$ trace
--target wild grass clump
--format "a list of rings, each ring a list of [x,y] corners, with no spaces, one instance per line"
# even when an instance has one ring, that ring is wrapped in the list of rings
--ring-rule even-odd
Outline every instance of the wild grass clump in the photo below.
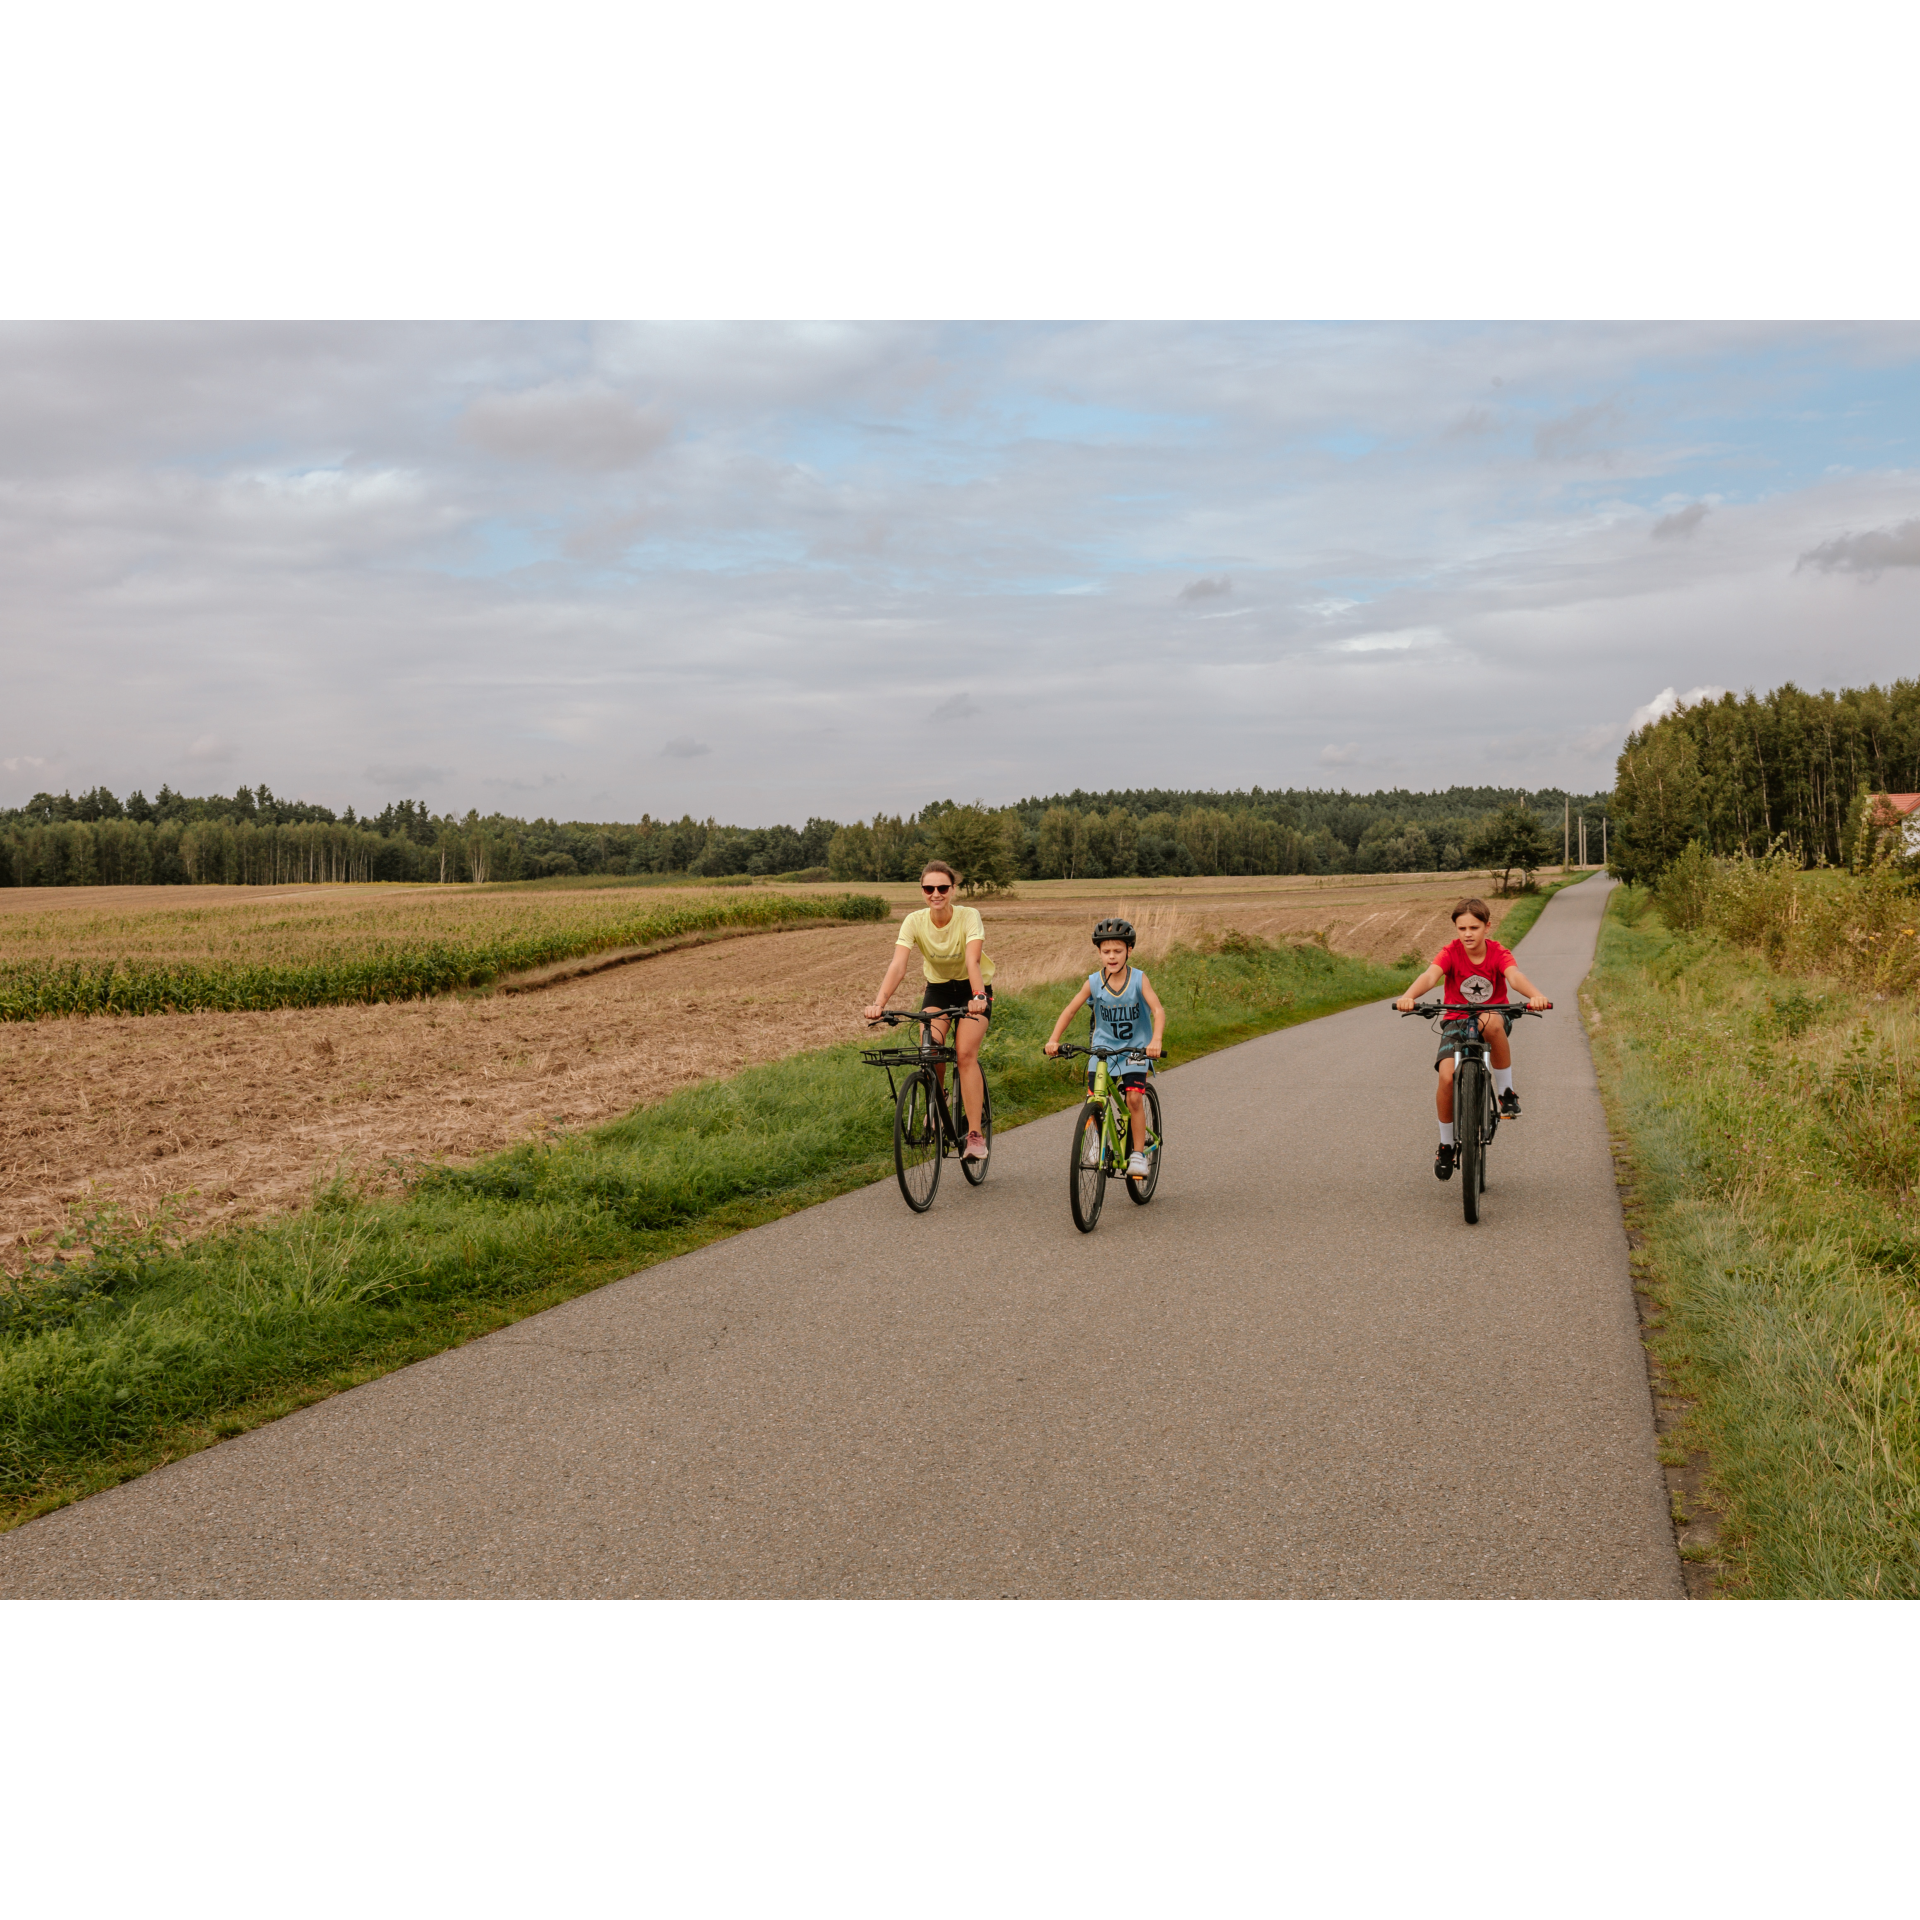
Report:
[[[251,1011],[404,1000],[486,985],[500,976],[626,946],[642,946],[692,933],[731,927],[770,926],[800,920],[873,921],[886,915],[880,896],[855,894],[809,897],[766,893],[734,900],[688,900],[647,910],[565,916],[535,930],[509,920],[496,931],[471,930],[464,938],[388,938],[374,932],[303,958],[280,960],[165,961],[135,958],[11,960],[0,964],[0,1019],[21,1021],[72,1015],[138,1015],[196,1011]]]
[[[1781,843],[1765,855],[1714,859],[1695,841],[1661,875],[1652,894],[1665,924],[1679,932],[1708,931],[1785,973],[1825,973],[1866,991],[1900,995],[1920,990],[1920,882],[1895,858],[1882,858],[1856,874],[1834,869],[1803,871],[1793,853]]]
[[[1729,1590],[1767,1596],[1920,1595],[1920,1023],[1912,1006],[1825,975],[1782,987],[1763,957],[1707,930],[1684,934],[1663,923],[1646,893],[1623,888],[1606,920],[1591,993],[1597,1010],[1595,1058],[1644,1202],[1652,1289],[1663,1316],[1655,1351],[1692,1406],[1689,1438],[1707,1451],[1725,1517],[1720,1539]],[[1777,874],[1759,873],[1756,886],[1779,888]]]
[[[607,1281],[891,1173],[891,1122],[886,1079],[849,1045],[787,1059],[681,1092],[604,1127],[525,1143],[467,1167],[426,1169],[397,1200],[334,1179],[300,1215],[179,1243],[166,1220],[138,1224],[108,1209],[77,1224],[61,1259],[5,1295],[0,1315],[0,1524],[24,1519],[347,1385],[432,1354]],[[1398,975],[1324,951],[1229,935],[1211,952],[1176,951],[1151,969],[1171,1015],[1170,1064],[1293,1022],[1398,991]],[[1082,1064],[1047,1061],[1039,1049],[1076,981],[1001,996],[983,1053],[999,1129],[1081,1099]]]

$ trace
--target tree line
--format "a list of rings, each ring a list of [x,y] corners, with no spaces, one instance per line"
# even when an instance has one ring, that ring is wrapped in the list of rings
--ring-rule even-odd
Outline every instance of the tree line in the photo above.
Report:
[[[946,857],[984,889],[1026,878],[1463,871],[1489,867],[1531,869],[1559,857],[1563,811],[1584,812],[1596,837],[1604,798],[1462,786],[1435,793],[1134,790],[1045,796],[997,809],[938,800],[913,813],[746,828],[692,818],[593,823],[437,812],[410,798],[366,815],[280,799],[264,784],[224,796],[187,797],[164,785],[151,802],[137,790],[121,800],[103,786],[81,795],[39,793],[21,809],[0,809],[0,885],[281,884],[316,881],[487,882],[575,875],[795,876],[871,881],[914,879],[928,857]]]
[[[1611,869],[1627,881],[1651,882],[1695,842],[1710,857],[1761,856],[1783,846],[1802,868],[1857,866],[1870,859],[1875,841],[1868,802],[1874,794],[1920,791],[1920,680],[1812,693],[1789,682],[1763,695],[1730,693],[1683,709],[1631,734],[1617,762]]]

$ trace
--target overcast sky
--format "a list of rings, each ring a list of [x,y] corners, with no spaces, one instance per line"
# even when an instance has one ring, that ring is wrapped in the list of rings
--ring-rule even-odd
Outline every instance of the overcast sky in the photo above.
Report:
[[[1913,673],[1920,648],[1920,327],[1755,325],[41,325],[0,326],[1,801],[49,788],[230,790],[244,781],[343,808],[414,795],[439,808],[609,819],[689,812],[750,824],[913,808],[936,796],[1001,802],[1076,786],[1607,786],[1628,723],[1670,690],[1854,684]]]

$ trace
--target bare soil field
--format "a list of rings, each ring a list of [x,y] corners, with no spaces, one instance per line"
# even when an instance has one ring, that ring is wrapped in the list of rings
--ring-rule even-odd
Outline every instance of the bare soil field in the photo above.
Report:
[[[693,1083],[864,1033],[858,1014],[890,957],[889,929],[871,925],[762,933],[691,947],[541,989],[374,1006],[50,1021],[0,1025],[0,1263],[18,1268],[24,1235],[59,1226],[68,1207],[92,1197],[117,1199],[144,1213],[168,1194],[187,1194],[186,1216],[202,1226],[296,1208],[337,1169],[378,1185],[418,1160],[467,1160],[542,1131],[600,1123]],[[981,903],[998,986],[1012,990],[1088,971],[1092,921],[1113,912],[1134,920],[1145,965],[1178,944],[1207,945],[1228,927],[1273,940],[1323,940],[1332,950],[1392,962],[1407,953],[1429,956],[1448,936],[1447,908],[1471,886],[1458,875],[1024,883],[1014,898]],[[43,908],[148,911],[156,889],[31,890]],[[262,890],[201,888],[193,907],[259,912]],[[922,902],[917,887],[879,885],[896,917]],[[894,1003],[918,1004],[917,966]],[[49,898],[55,893],[94,894],[92,903]]]

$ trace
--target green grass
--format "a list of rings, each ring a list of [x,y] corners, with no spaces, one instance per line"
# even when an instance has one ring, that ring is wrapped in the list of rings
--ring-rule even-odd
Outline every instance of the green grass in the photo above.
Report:
[[[402,1199],[367,1197],[340,1178],[298,1217],[170,1245],[164,1224],[138,1230],[109,1208],[72,1228],[67,1265],[47,1262],[0,1295],[0,1526],[14,1524],[329,1394],[480,1335],[603,1283],[891,1174],[891,1116],[885,1077],[847,1045],[778,1062],[687,1091],[589,1132],[528,1143],[466,1168],[429,1170]],[[1400,990],[1399,974],[1311,947],[1278,947],[1230,933],[1215,952],[1178,952],[1150,970],[1169,1012],[1168,1064]],[[1000,997],[984,1054],[1000,1130],[1076,1102],[1084,1068],[1043,1059],[1040,1047],[1076,982]]]
[[[1634,1217],[1646,1236],[1635,1262],[1655,1309],[1651,1346],[1664,1373],[1691,1408],[1673,1445],[1706,1452],[1719,1527],[1720,1591],[1764,1597],[1920,1596],[1920,1078],[1914,1069],[1920,1030],[1911,1001],[1851,989],[1831,978],[1783,976],[1710,934],[1675,934],[1636,889],[1621,889],[1609,907],[1589,992],[1597,1013],[1593,1050],[1612,1121],[1632,1171]]]
[[[800,920],[868,921],[884,918],[888,909],[880,896],[852,893],[808,898],[768,894],[656,907],[591,926],[552,926],[535,932],[462,939],[403,936],[305,960],[209,963],[120,959],[22,962],[0,965],[0,1020],[26,1021],[74,1015],[138,1015],[196,1011],[251,1011],[404,1000],[486,985],[501,976],[583,956],[725,927],[766,926]]]

